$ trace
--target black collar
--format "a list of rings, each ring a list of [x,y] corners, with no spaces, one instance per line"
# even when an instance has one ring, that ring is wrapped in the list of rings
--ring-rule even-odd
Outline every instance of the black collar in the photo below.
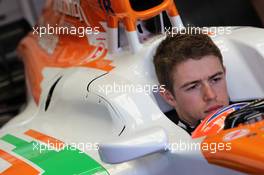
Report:
[[[186,122],[180,119],[176,111],[177,110],[172,110],[170,111],[165,113],[165,114],[169,119],[182,128],[186,131],[191,135],[191,134],[196,128],[200,123],[200,121],[198,122],[196,126],[191,126]]]

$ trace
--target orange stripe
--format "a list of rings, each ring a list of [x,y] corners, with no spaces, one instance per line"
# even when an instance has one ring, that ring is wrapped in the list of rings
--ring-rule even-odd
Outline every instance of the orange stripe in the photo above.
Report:
[[[29,136],[35,139],[45,143],[56,148],[57,149],[59,149],[63,147],[64,146],[64,142],[61,141],[57,139],[46,135],[31,129],[31,130],[26,131],[24,134]]]
[[[7,168],[6,170],[1,173],[1,175],[22,175],[20,174],[29,175],[38,175],[40,172],[25,162],[21,160],[20,160],[8,153],[2,150],[0,150],[0,157],[5,160],[11,164],[11,167]]]

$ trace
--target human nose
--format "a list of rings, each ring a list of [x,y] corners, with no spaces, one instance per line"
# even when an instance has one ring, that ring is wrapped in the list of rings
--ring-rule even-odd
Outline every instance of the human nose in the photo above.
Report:
[[[210,84],[209,83],[205,83],[203,86],[203,97],[204,101],[210,101],[216,99],[217,96],[214,90]]]

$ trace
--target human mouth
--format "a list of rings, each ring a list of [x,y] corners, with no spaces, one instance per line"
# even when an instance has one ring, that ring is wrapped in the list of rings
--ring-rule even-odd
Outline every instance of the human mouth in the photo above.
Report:
[[[210,107],[206,110],[205,111],[206,114],[209,114],[214,112],[223,107],[222,105],[216,105],[211,107]]]

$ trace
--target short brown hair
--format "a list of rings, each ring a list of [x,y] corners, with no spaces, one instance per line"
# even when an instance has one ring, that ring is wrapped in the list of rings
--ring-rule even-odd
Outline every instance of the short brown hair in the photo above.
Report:
[[[181,63],[190,59],[198,60],[205,56],[209,55],[213,55],[219,58],[219,60],[223,66],[223,60],[222,55],[219,49],[213,42],[209,36],[205,34],[177,34],[173,36],[169,35],[162,41],[158,47],[154,56],[154,60],[153,60],[157,77],[160,84],[165,86],[166,89],[173,93],[173,78],[171,73],[176,66]]]

